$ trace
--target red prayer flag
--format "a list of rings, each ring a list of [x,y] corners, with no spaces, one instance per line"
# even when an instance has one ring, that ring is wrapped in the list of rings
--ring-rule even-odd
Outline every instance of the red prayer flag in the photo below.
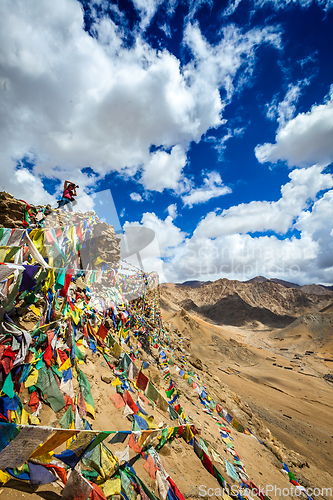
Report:
[[[146,388],[148,384],[148,378],[143,374],[141,370],[140,371],[137,378],[136,384],[138,388],[144,391]]]
[[[68,409],[70,405],[72,408],[73,413],[75,410],[73,401],[71,397],[66,394],[64,394],[63,397],[64,397],[65,405],[65,409]],[[86,413],[85,414],[86,416]]]
[[[170,476],[167,479],[169,482],[172,490],[174,494],[178,500],[185,500],[183,496]]]
[[[51,344],[50,346],[49,344],[45,351],[43,355],[43,359],[47,367],[50,368],[51,366],[51,359],[53,355],[52,350]]]
[[[130,448],[131,448],[137,453],[141,453],[142,449],[142,447],[138,445],[135,441],[134,435],[133,432],[130,436],[128,444]]]
[[[69,271],[68,275],[67,272],[65,278],[65,283],[63,288],[60,291],[60,296],[62,297],[66,297],[68,290],[73,274],[73,270],[67,270]]]
[[[88,333],[84,323],[83,324],[83,333],[86,338],[88,338]]]
[[[150,476],[152,478],[155,480],[156,478],[156,472],[158,469],[154,462],[154,461],[151,455],[148,454],[148,457],[143,466],[143,467]]]
[[[129,392],[130,391],[125,391],[123,395],[123,400],[131,409],[134,413],[135,414],[137,414],[139,410],[138,406],[135,403],[132,397]]]
[[[32,412],[35,412],[37,409],[39,405],[39,399],[36,391],[33,391],[30,398],[29,405],[31,408]]]
[[[100,487],[96,484],[92,482],[90,482],[90,483],[93,488],[89,498],[91,500],[107,500],[103,492]]]
[[[102,322],[97,333],[98,336],[104,341],[104,340],[108,334],[108,330]]]
[[[125,406],[125,403],[123,399],[120,394],[116,393],[112,395],[111,394],[110,398],[116,408],[118,409]]]
[[[203,464],[207,470],[211,474],[214,476],[214,473],[213,466],[212,462],[206,453],[202,449],[202,458]]]

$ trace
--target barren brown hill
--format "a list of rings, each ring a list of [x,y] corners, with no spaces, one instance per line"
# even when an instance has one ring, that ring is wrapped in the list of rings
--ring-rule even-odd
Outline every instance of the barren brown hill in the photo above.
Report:
[[[168,327],[175,332],[171,346],[177,349],[177,335],[182,336],[182,349],[179,349],[190,362],[201,363],[200,375],[205,379],[208,374],[207,384],[216,380],[217,375],[225,385],[225,401],[236,415],[240,416],[241,409],[250,408],[284,445],[307,457],[308,465],[301,468],[300,473],[305,480],[314,465],[323,471],[332,471],[331,450],[333,434],[331,421],[333,384],[327,374],[332,374],[333,360],[333,338],[332,313],[322,313],[310,314],[298,319],[286,328],[278,330],[254,331],[250,328],[225,325],[221,326],[211,323],[207,319],[181,309],[176,310],[168,299],[162,303],[162,313]]]
[[[170,287],[163,285],[161,289],[161,299],[174,305],[170,307],[180,307],[204,316],[215,323],[237,326],[243,326],[277,328],[284,328],[301,316],[311,313],[315,313],[330,305],[333,301],[333,292],[321,286],[311,285],[305,289],[301,287],[295,288],[276,283],[271,280],[261,281],[242,282],[225,278],[197,287]],[[320,293],[312,287],[320,289]]]
[[[304,315],[297,319],[285,328],[276,331],[272,331],[268,338],[272,345],[277,345],[281,348],[287,348],[291,352],[297,352],[302,355],[308,350],[321,351],[326,353],[327,357],[333,353],[333,305],[330,305],[321,312]]]

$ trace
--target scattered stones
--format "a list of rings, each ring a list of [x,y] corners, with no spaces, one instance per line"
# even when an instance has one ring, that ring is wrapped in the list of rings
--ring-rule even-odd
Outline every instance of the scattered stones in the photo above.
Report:
[[[112,382],[113,378],[112,376],[104,375],[102,375],[101,378],[102,381],[108,384],[110,384]]]
[[[177,453],[182,453],[184,450],[184,448],[180,440],[178,439],[174,439],[173,444],[172,442],[172,447],[175,451]]]
[[[189,359],[190,364],[194,367],[202,371],[203,369],[203,365],[201,360],[193,355],[191,355]]]

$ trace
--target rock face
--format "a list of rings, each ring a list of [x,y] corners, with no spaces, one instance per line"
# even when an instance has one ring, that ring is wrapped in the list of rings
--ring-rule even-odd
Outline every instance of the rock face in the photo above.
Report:
[[[10,193],[4,192],[0,192],[0,226],[8,228],[23,228],[23,222],[27,205],[24,201],[18,200],[13,197]]]
[[[84,248],[80,249],[83,268],[86,268],[92,254],[95,258],[94,264],[90,263],[90,269],[102,269],[104,262],[110,267],[116,267],[121,257],[119,242],[113,227],[105,222],[100,222],[95,212],[89,212],[85,213],[79,212],[68,212],[64,210],[52,209],[50,205],[42,206],[34,206],[25,201],[16,199],[9,193],[4,191],[0,193],[0,227],[21,229],[29,227],[55,228],[76,225],[92,219],[94,220],[92,232],[88,243]]]
[[[105,222],[100,222],[94,226],[90,246],[89,244],[88,252],[92,252],[99,256],[99,261],[94,265],[97,269],[101,268],[104,262],[108,264],[111,267],[119,261],[121,257],[119,245],[119,239],[117,238],[113,227]],[[84,266],[85,254],[84,249],[81,250],[81,257]]]
[[[35,227],[35,226],[39,219],[38,212],[43,208],[44,215],[47,216],[53,211],[50,205],[43,206],[36,206],[29,204],[22,200],[19,200],[9,193],[3,190],[0,194],[0,227],[13,228]],[[28,207],[29,209],[29,223],[25,224],[23,223]]]

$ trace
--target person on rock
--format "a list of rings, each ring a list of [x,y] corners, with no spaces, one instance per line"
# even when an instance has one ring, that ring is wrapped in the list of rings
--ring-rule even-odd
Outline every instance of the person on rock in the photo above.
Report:
[[[80,187],[69,181],[65,180],[62,198],[61,200],[57,202],[58,204],[58,208],[62,207],[68,204],[68,209],[71,213],[73,211],[73,207],[72,202],[76,202],[74,199],[75,196],[77,196],[76,188]]]

